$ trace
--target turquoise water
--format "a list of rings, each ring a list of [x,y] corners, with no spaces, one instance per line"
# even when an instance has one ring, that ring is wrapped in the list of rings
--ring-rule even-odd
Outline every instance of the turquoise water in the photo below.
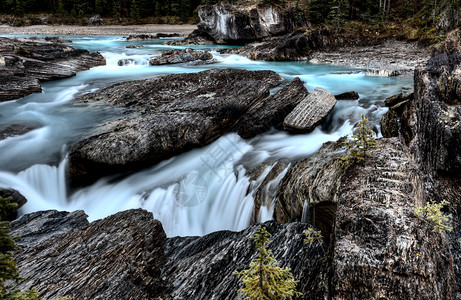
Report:
[[[164,40],[127,42],[120,36],[62,36],[72,41],[71,46],[100,52],[107,59],[107,65],[93,68],[70,78],[43,84],[43,93],[31,95],[16,101],[0,103],[0,124],[23,123],[37,124],[38,128],[26,134],[0,141],[0,186],[16,188],[29,199],[22,211],[27,212],[45,209],[71,210],[84,209],[92,221],[124,209],[141,207],[153,212],[155,217],[161,220],[168,235],[200,235],[220,229],[240,230],[249,225],[253,209],[252,186],[256,185],[245,174],[245,167],[257,165],[268,159],[295,159],[310,155],[319,149],[323,142],[335,140],[350,133],[361,114],[366,114],[379,133],[379,121],[387,109],[383,106],[384,98],[401,92],[408,93],[412,90],[412,78],[369,76],[362,70],[303,62],[269,62],[253,61],[238,55],[222,55],[215,51],[217,47],[205,46],[192,47],[198,49],[211,49],[217,64],[198,66],[187,64],[160,66],[148,66],[149,60],[166,50],[186,47],[174,47],[163,45]],[[361,99],[353,101],[339,101],[327,120],[310,134],[292,135],[274,130],[249,140],[243,140],[235,134],[228,134],[209,146],[182,154],[158,165],[115,182],[105,178],[91,186],[69,195],[66,188],[65,165],[68,146],[89,132],[96,126],[115,118],[114,109],[94,104],[78,104],[74,102],[75,95],[95,91],[116,82],[140,79],[167,74],[204,71],[213,68],[238,68],[250,70],[273,70],[289,81],[296,77],[300,77],[309,91],[321,86],[334,94],[350,91],[357,91]],[[224,159],[212,165],[206,164],[210,153],[224,149],[234,149],[223,154]],[[118,66],[119,59],[129,59],[133,62],[124,66]],[[261,220],[270,219],[270,210],[262,215]],[[127,49],[126,45],[143,45],[142,48]]]

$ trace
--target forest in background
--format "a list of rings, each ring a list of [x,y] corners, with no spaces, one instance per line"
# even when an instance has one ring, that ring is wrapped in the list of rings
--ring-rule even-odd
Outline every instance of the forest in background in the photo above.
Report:
[[[216,0],[1,0],[0,5],[0,22],[17,26],[49,23],[80,24],[86,24],[89,17],[98,14],[104,18],[106,24],[179,23],[198,23],[197,8],[201,5],[213,4],[220,1]],[[453,28],[461,24],[461,0],[335,0],[331,1],[313,0],[246,0],[245,3],[264,4],[292,7],[296,13],[296,17],[301,21],[306,19],[311,26],[330,24],[338,26],[351,21],[371,25],[378,25],[388,22],[404,22],[415,29],[423,27],[439,32]],[[241,2],[245,0],[230,0],[227,2]]]

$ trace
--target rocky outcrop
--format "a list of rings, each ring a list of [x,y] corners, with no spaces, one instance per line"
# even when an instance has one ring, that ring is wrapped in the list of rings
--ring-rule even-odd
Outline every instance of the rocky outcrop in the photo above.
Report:
[[[69,157],[69,171],[74,185],[88,184],[105,175],[124,172],[151,166],[165,159],[194,148],[206,145],[233,129],[246,111],[256,103],[268,96],[270,89],[281,84],[284,80],[273,71],[248,71],[233,69],[217,69],[198,73],[170,75],[144,80],[117,84],[96,93],[84,96],[84,101],[96,101],[101,100],[111,105],[116,105],[127,114],[120,119],[110,122],[95,130],[91,136],[78,142],[71,147]]]
[[[39,240],[30,240],[32,232],[20,241],[24,249],[16,254],[16,261],[26,279],[19,284],[19,288],[35,287],[42,297],[66,296],[81,299],[234,299],[238,297],[238,290],[241,286],[238,276],[233,275],[233,271],[246,269],[257,253],[251,238],[257,226],[252,226],[241,232],[220,231],[201,237],[178,237],[166,239],[161,224],[152,218],[152,214],[142,210],[128,210],[95,222],[76,226],[67,224],[73,220],[68,216],[83,213],[53,212],[57,215],[61,213],[61,225],[75,228],[63,234],[58,233]],[[310,225],[299,223],[282,224],[273,221],[263,224],[271,235],[269,247],[281,267],[289,267],[295,278],[300,281],[297,287],[304,297],[311,298],[324,293],[326,289],[325,256],[326,244],[317,241],[310,245],[304,245],[304,232]],[[22,228],[34,228],[33,232],[39,236],[44,232],[52,229],[47,224],[49,212],[44,212],[40,217],[37,212],[32,216],[26,215],[21,218],[21,227],[13,229],[13,234],[25,233]]]
[[[233,275],[233,271],[247,269],[256,252],[253,241],[250,239],[257,226],[253,226],[243,231],[239,232],[222,231],[213,233],[203,237],[173,238],[167,240],[165,251],[170,260],[164,267],[164,274],[170,284],[171,289],[166,299],[236,299],[238,295],[238,289],[242,287],[237,276]],[[326,275],[323,271],[325,259],[324,244],[317,242],[310,246],[304,244],[304,231],[308,228],[308,224],[298,223],[291,223],[282,225],[272,221],[263,224],[272,235],[268,249],[272,250],[280,267],[289,267],[295,278],[300,281],[296,289],[303,293],[303,299],[315,299],[324,293],[326,289]]]
[[[313,131],[317,125],[323,121],[329,114],[336,104],[336,98],[332,94],[321,88],[315,88],[313,92],[306,96],[287,116],[284,120],[283,123],[284,128],[288,130],[307,133]]]
[[[266,37],[284,34],[292,32],[296,26],[296,22],[295,13],[293,8],[285,8],[280,5],[262,5],[254,3],[242,3],[232,4],[225,2],[221,2],[214,5],[199,6],[198,15],[201,21],[197,26],[199,31],[204,33],[212,38],[217,44],[242,44],[261,39]]]
[[[335,96],[336,100],[358,100],[360,97],[358,93],[354,91],[348,91],[350,92],[346,92],[336,95]]]
[[[287,115],[309,94],[302,81],[297,77],[275,94],[256,103],[249,109],[239,122],[237,131],[242,138],[250,138],[255,136],[268,130],[272,127],[279,127]]]
[[[198,62],[202,64],[214,63],[213,59],[213,55],[207,51],[194,50],[189,48],[182,50],[171,50],[163,52],[160,57],[156,57],[150,60],[149,64],[152,65],[176,64],[180,63],[193,62]]]
[[[78,228],[37,241],[16,254],[15,258],[21,271],[20,276],[27,277],[17,287],[23,289],[29,289],[33,287],[39,292],[41,297],[50,298],[61,296],[77,299],[158,299],[165,293],[166,285],[161,275],[161,268],[167,260],[163,249],[166,239],[161,223],[153,218],[152,214],[142,210],[131,210],[118,213],[106,218]],[[17,230],[13,230],[13,234],[21,234]],[[24,227],[30,227],[24,222]]]
[[[424,204],[423,194],[423,184],[418,167],[410,157],[408,149],[396,138],[381,140],[379,149],[371,151],[371,157],[362,164],[357,164],[350,168],[344,176],[338,193],[339,197],[334,230],[334,244],[332,268],[332,296],[336,299],[454,299],[455,287],[455,278],[452,255],[449,250],[449,241],[446,234],[433,232],[431,225],[414,216],[412,205],[420,206]]]
[[[81,49],[74,49],[56,40],[44,39],[16,39],[0,38],[0,101],[5,101],[20,98],[33,93],[41,92],[40,81],[46,81],[74,76],[76,72],[88,69],[92,67],[105,64],[105,59],[98,53],[94,53]]]
[[[326,30],[317,30],[309,32],[299,30],[279,37],[274,37],[260,43],[249,44],[241,48],[220,50],[221,53],[230,53],[244,55],[253,60],[276,61],[306,60],[310,59],[313,54],[320,49],[324,50],[334,48],[339,42],[331,37],[330,33]]]

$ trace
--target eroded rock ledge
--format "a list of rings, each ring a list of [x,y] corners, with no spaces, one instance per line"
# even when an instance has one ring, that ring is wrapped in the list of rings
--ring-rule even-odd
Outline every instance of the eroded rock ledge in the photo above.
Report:
[[[6,101],[20,98],[33,93],[41,92],[40,82],[69,77],[75,75],[76,72],[88,69],[92,67],[105,64],[105,60],[99,53],[91,52],[81,49],[75,49],[64,44],[62,40],[53,38],[37,39],[38,38],[24,39],[12,39],[0,37],[0,101]]]

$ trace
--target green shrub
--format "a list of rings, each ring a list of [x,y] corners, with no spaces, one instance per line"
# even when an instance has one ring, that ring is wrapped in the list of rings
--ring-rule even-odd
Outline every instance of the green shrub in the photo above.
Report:
[[[259,254],[252,261],[248,269],[238,272],[234,272],[234,275],[239,275],[245,287],[238,291],[243,294],[245,299],[258,300],[292,299],[293,296],[303,295],[295,290],[298,282],[294,278],[289,268],[283,269],[277,266],[277,261],[273,256],[271,251],[267,249],[270,235],[264,226],[259,226],[252,238],[256,245]]]
[[[308,228],[305,232],[305,237],[304,241],[306,245],[310,246],[311,245],[315,242],[317,241],[319,242],[323,242],[323,237],[320,230],[315,230],[312,228]]]
[[[414,207],[414,214],[418,217],[422,219],[423,221],[428,222],[433,225],[433,231],[439,233],[442,231],[450,231],[454,228],[449,225],[452,216],[451,214],[445,215],[441,210],[444,206],[450,203],[444,200],[438,204],[434,201],[427,202],[424,207]]]

